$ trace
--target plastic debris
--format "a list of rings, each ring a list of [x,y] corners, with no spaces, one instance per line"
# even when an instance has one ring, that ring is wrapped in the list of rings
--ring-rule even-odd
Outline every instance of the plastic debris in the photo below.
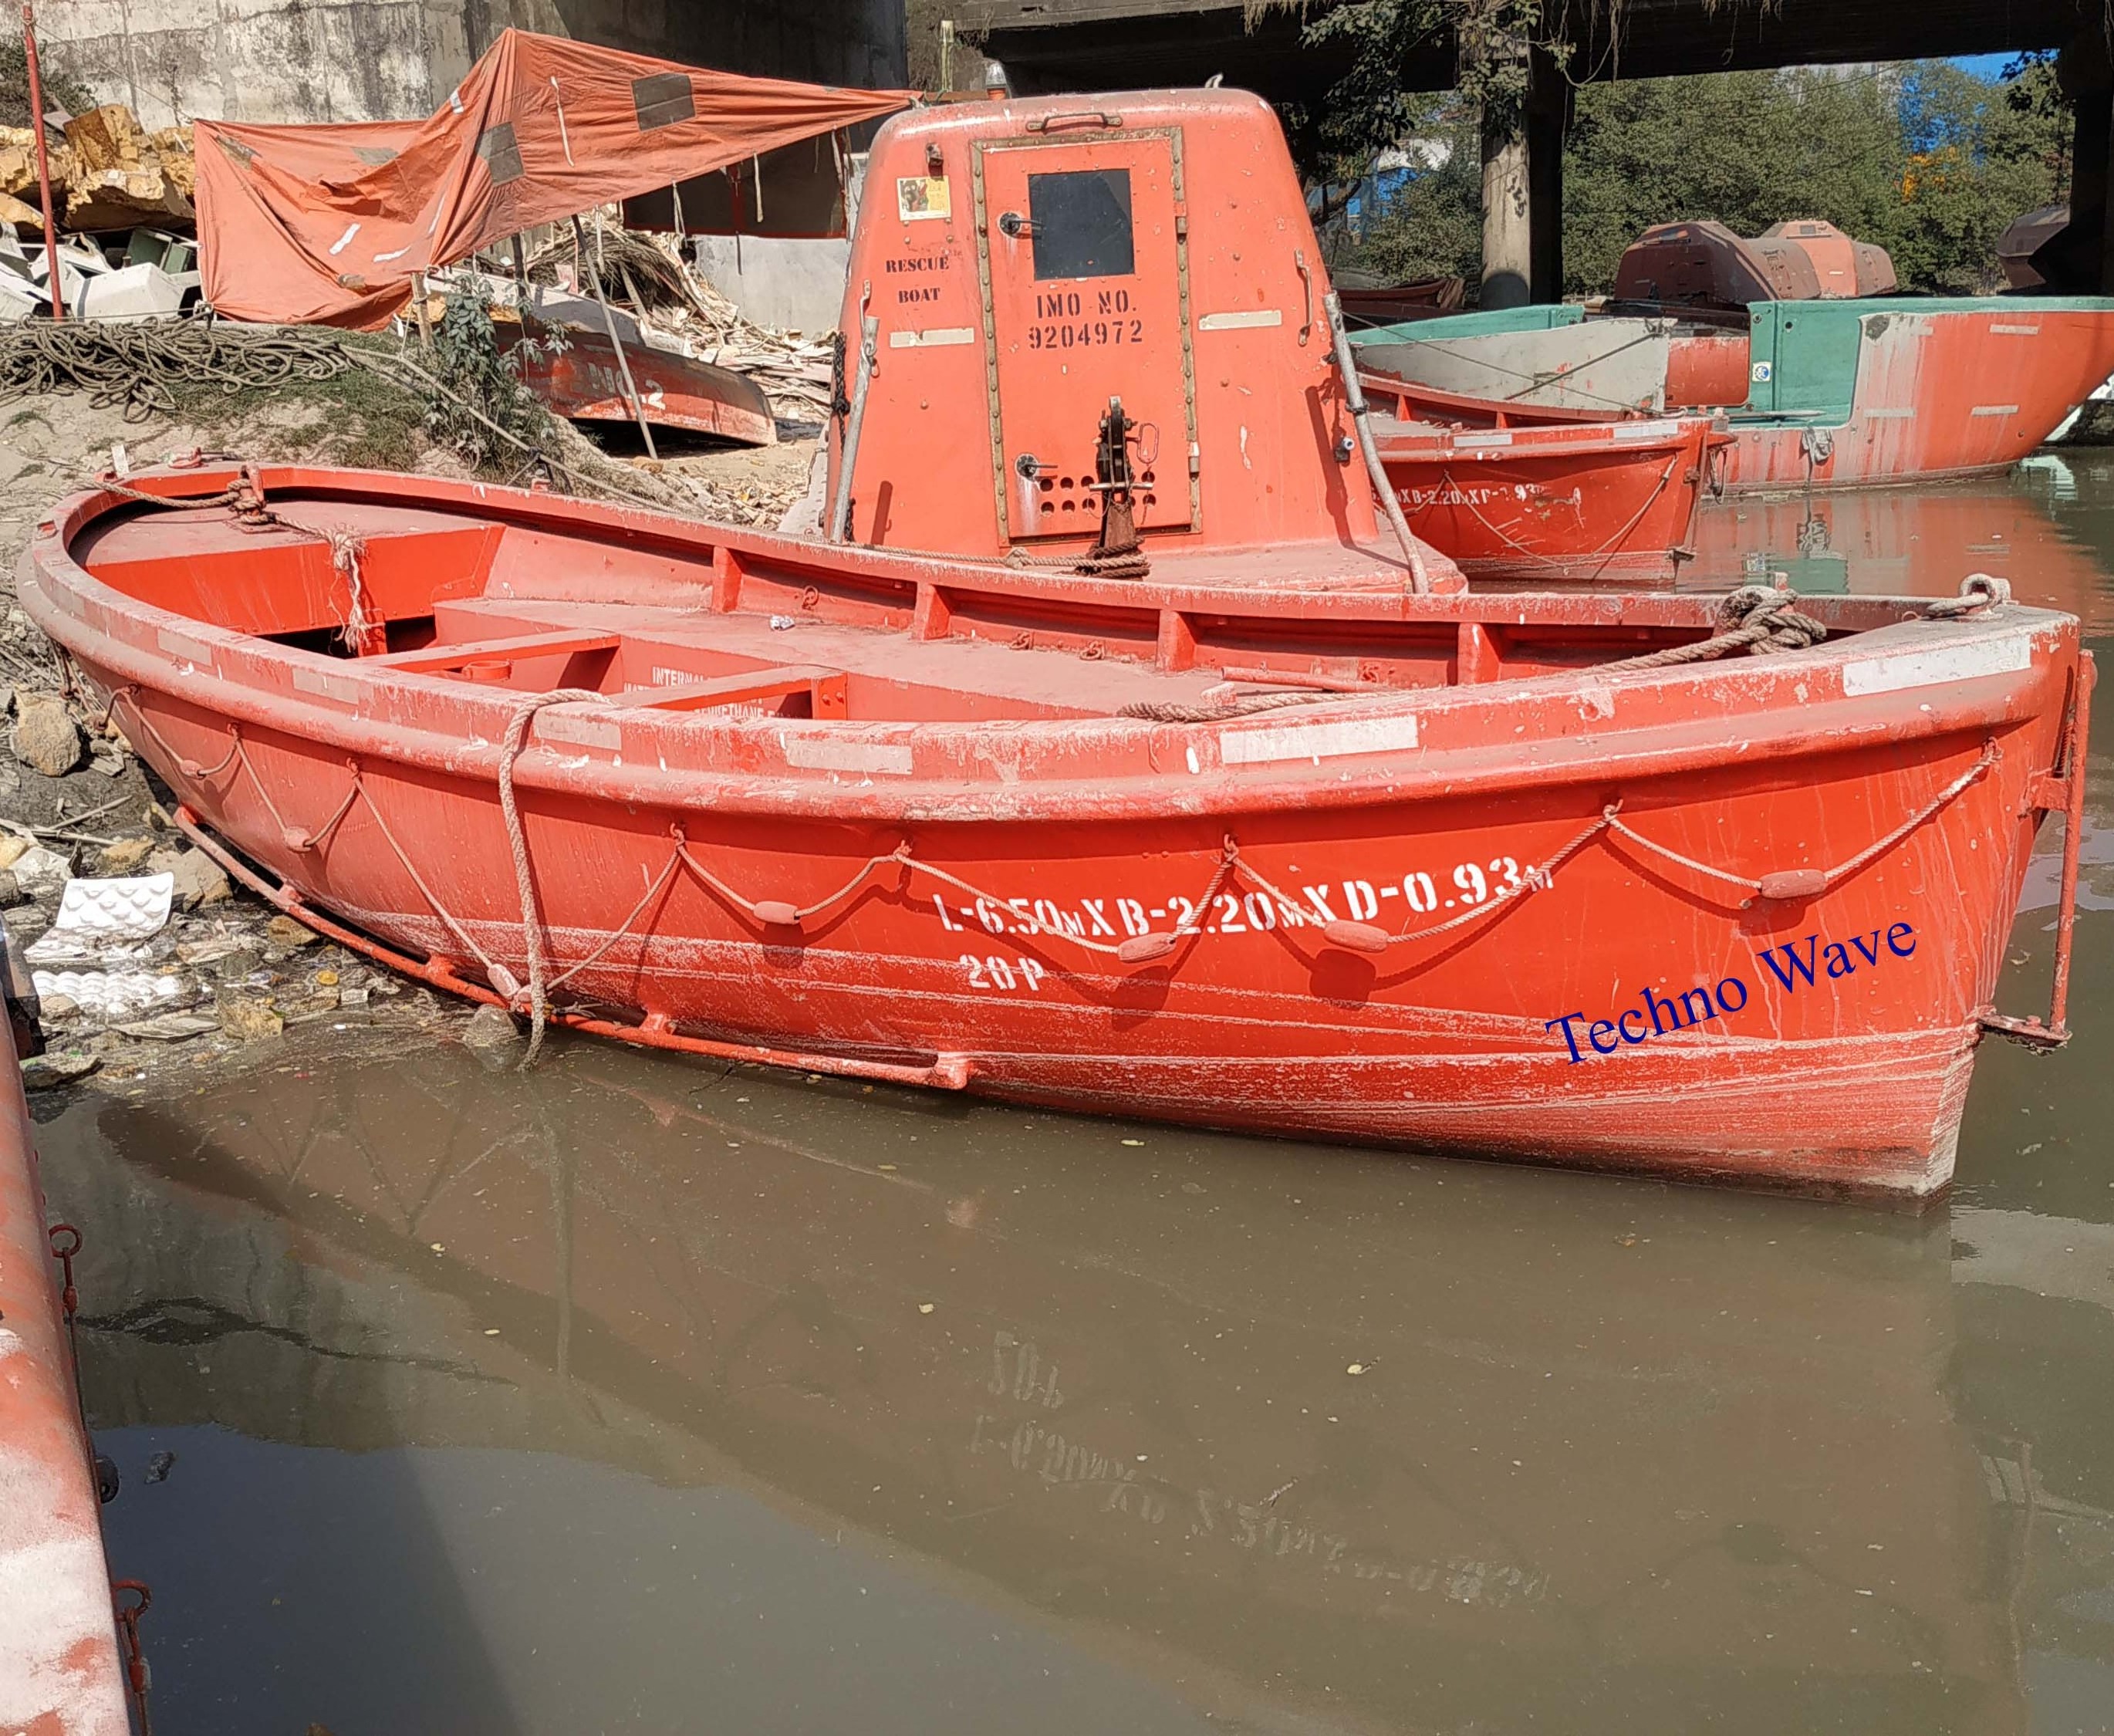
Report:
[[[53,1051],[22,1060],[20,1070],[25,1088],[32,1091],[51,1088],[68,1083],[95,1071],[100,1064],[98,1056],[76,1051],[61,1053]]]
[[[179,977],[149,971],[39,971],[32,972],[32,981],[39,998],[64,996],[83,1011],[110,1024],[133,1018],[158,1005],[177,998],[184,987]]]
[[[21,892],[34,899],[62,886],[71,878],[71,868],[68,858],[47,848],[33,845],[16,858],[11,867]]]
[[[167,924],[172,905],[172,877],[167,873],[146,876],[101,879],[75,878],[66,885],[58,911],[51,928],[25,951],[31,964],[104,955],[152,937]]]
[[[220,1021],[213,1017],[188,1012],[169,1012],[144,1019],[123,1022],[114,1028],[122,1034],[153,1041],[178,1042],[204,1035],[220,1028]]]

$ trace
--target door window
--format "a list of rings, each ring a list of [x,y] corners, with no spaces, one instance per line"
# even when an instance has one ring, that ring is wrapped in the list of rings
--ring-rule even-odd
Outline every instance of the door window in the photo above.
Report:
[[[1132,275],[1135,268],[1129,169],[1117,167],[1031,174],[1027,177],[1033,247],[1033,277],[1038,281]]]

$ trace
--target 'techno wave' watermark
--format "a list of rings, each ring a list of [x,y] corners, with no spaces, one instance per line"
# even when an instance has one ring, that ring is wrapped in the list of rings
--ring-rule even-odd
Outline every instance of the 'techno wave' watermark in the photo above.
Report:
[[[1631,1046],[1741,1011],[1749,1001],[1749,988],[1736,974],[1721,980],[1713,988],[1695,987],[1675,997],[1663,997],[1647,987],[1641,993],[1639,1004],[1588,1024],[1583,1011],[1569,1013],[1544,1024],[1546,1031],[1561,1031],[1573,1065],[1586,1059],[1574,1024],[1585,1025],[1585,1042],[1597,1055],[1613,1055],[1624,1044]],[[1855,975],[1860,966],[1874,969],[1890,957],[1907,959],[1917,946],[1911,924],[1897,921],[1885,931],[1851,937],[1848,941],[1821,941],[1817,933],[1805,937],[1802,943],[1787,943],[1760,950],[1755,956],[1787,996],[1802,986],[1816,987],[1820,975],[1836,980]],[[1638,1020],[1636,1031],[1630,1029],[1631,1019]]]

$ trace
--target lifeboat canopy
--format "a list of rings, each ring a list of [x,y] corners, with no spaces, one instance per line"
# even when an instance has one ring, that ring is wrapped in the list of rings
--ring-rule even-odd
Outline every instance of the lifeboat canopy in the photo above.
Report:
[[[1619,300],[1721,307],[1744,307],[1757,302],[1859,298],[1892,294],[1898,287],[1890,255],[1882,246],[1855,240],[1823,220],[1803,219],[1775,223],[1759,237],[1744,239],[1715,221],[1686,221],[1654,226],[1626,250],[1618,265],[1613,295]]]

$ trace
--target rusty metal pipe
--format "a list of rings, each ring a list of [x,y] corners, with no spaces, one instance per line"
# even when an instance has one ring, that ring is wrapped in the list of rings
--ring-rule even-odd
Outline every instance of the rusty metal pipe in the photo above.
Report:
[[[2049,1028],[2054,1033],[2067,1034],[2066,1005],[2072,961],[2081,839],[2085,818],[2084,801],[2091,702],[2097,680],[2096,660],[2090,651],[2082,651],[2079,657],[2079,680],[2075,701],[2073,734],[2066,758],[2070,786],[2065,817],[2066,828],[2061,881],[2058,931],[2052,978]]]
[[[66,317],[61,277],[43,111],[43,105],[33,6],[25,0],[22,7],[22,28],[32,130],[34,139],[53,319],[62,323]]]
[[[1429,595],[1432,589],[1429,571],[1384,469],[1370,426],[1369,410],[1362,393],[1338,292],[1332,288],[1325,295],[1325,307],[1329,323],[1336,365],[1345,387],[1347,403],[1370,480],[1379,502],[1403,552],[1410,568],[1412,592]]]
[[[841,447],[838,483],[829,522],[827,540],[840,543],[849,539],[853,473],[870,385],[877,361],[878,318],[862,311],[859,355]],[[870,295],[870,285],[863,291],[862,309]]]

